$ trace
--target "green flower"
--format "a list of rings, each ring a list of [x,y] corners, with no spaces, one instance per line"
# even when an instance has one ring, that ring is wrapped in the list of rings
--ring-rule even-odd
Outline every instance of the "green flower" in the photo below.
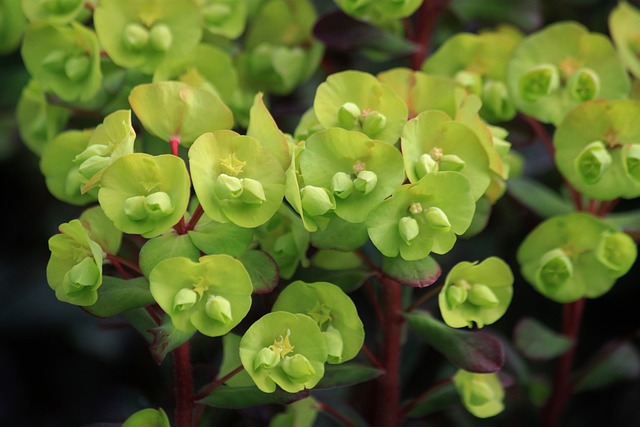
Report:
[[[320,329],[315,321],[308,315],[277,311],[265,315],[253,324],[246,332],[240,341],[240,356],[243,366],[261,391],[268,393],[276,391],[276,384],[289,393],[295,393],[305,389],[312,389],[324,375],[324,364],[328,357],[326,341]]]
[[[29,21],[43,21],[45,20],[54,24],[65,24],[74,20],[85,7],[83,0],[24,0],[22,3],[24,13]]]
[[[504,410],[504,390],[496,373],[485,374],[473,373],[462,370],[458,370],[453,379],[455,387],[462,400],[463,405],[470,413],[479,418],[486,418],[494,416],[498,414]]]
[[[103,252],[100,246],[90,238],[88,232],[79,220],[74,220],[59,226],[60,233],[49,239],[49,247],[51,254],[47,267],[47,280],[59,300],[81,306],[89,306],[94,304],[98,299],[97,290],[102,283],[102,266],[104,258]]]
[[[459,328],[464,326],[481,328],[496,321],[504,315],[512,299],[514,277],[508,265],[499,258],[491,257],[480,263],[461,262],[455,265],[450,271],[446,278],[445,284],[439,295],[439,306],[444,320],[449,326]]]
[[[249,275],[241,262],[231,256],[219,254],[203,256],[196,262],[184,257],[169,258],[158,263],[150,273],[149,278],[151,293],[160,306],[171,318],[173,324],[178,330],[185,331],[197,330],[206,336],[221,336],[233,329],[247,314],[251,305],[252,284]]]
[[[234,39],[240,36],[244,32],[247,15],[247,7],[246,2],[230,0],[199,0],[200,9],[202,14],[205,29],[212,34],[219,35],[229,39]]]

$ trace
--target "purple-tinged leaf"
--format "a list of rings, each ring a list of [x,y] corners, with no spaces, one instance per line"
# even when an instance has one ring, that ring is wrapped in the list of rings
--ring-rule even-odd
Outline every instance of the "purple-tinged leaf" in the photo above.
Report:
[[[272,292],[278,284],[279,278],[279,273],[278,268],[273,258],[263,251],[255,250],[247,252],[238,258],[242,262],[250,277],[253,287],[253,293],[258,294],[264,294]]]
[[[315,388],[318,389],[324,389],[349,386],[369,381],[378,377],[383,374],[382,370],[368,366],[352,363],[345,363],[347,364],[331,365],[326,365],[325,369],[325,373],[323,377]]]
[[[548,360],[559,356],[569,349],[573,345],[573,341],[569,338],[555,332],[536,320],[531,318],[523,318],[516,326],[514,330],[514,343],[517,349],[526,357],[533,360]]]
[[[399,256],[392,258],[384,257],[382,263],[382,270],[384,274],[402,284],[407,286],[423,288],[431,285],[437,281],[442,272],[441,268],[433,258],[428,256],[419,260],[413,261],[408,261]]]
[[[276,389],[273,393],[266,393],[255,387],[229,387],[221,384],[208,395],[197,402],[199,403],[214,407],[235,409],[267,404],[285,404],[302,399],[308,396],[309,392],[306,390],[296,393],[288,393],[280,389]]]
[[[188,332],[177,330],[171,322],[169,317],[167,317],[165,322],[159,326],[149,330],[153,337],[150,348],[154,360],[157,364],[161,364],[167,354],[187,341],[192,337],[195,331]]]
[[[467,371],[477,373],[493,373],[499,371],[505,360],[505,352],[499,340],[485,333],[459,330],[449,327],[426,312],[420,311],[415,311],[411,313],[404,313],[405,318],[423,340],[432,346],[447,358],[454,366]]]
[[[575,391],[584,391],[598,389],[620,382],[637,380],[640,376],[640,354],[637,348],[629,342],[625,342],[615,341],[610,343],[599,351],[592,360],[578,376],[574,386]]]
[[[425,416],[432,413],[439,411],[454,405],[460,403],[460,397],[452,381],[447,381],[435,385],[425,394],[421,396],[417,402],[410,409],[407,414],[408,417],[416,418]]]

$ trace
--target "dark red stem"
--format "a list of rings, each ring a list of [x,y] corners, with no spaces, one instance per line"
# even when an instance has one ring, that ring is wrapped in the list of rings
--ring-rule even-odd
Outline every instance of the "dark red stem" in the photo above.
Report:
[[[408,413],[423,400],[427,397],[433,392],[439,388],[444,386],[452,382],[452,377],[448,377],[441,380],[429,387],[419,395],[415,398],[404,405],[402,409],[402,414],[405,415]]]
[[[384,370],[384,366],[372,352],[365,343],[361,350],[362,352],[367,358],[375,368],[379,369]]]
[[[188,341],[172,351],[174,366],[174,382],[176,410],[175,413],[175,427],[191,427],[194,408],[193,384],[190,355],[190,342]]]
[[[582,320],[585,302],[585,298],[563,305],[563,328],[562,333],[573,341],[573,346],[561,356],[554,379],[553,392],[544,409],[543,416],[545,427],[553,427],[557,426],[563,411],[568,401],[572,391],[570,376],[574,360],[578,337]]]
[[[123,265],[129,268],[134,271],[140,275],[143,274],[138,265],[135,263],[125,258],[112,254],[107,254],[106,256],[107,260],[111,263],[117,268]],[[123,277],[124,278],[130,278],[128,277]]]
[[[179,137],[171,137],[169,141],[173,155],[178,156],[179,154],[178,152],[181,141]]]
[[[415,70],[421,69],[422,65],[428,54],[430,48],[432,35],[435,28],[438,17],[448,6],[449,0],[425,0],[415,14],[415,30],[408,29],[407,34],[412,41],[417,45],[417,47],[411,58],[411,67]]]
[[[357,427],[357,424],[355,423],[345,415],[338,411],[334,408],[322,402],[318,402],[318,407],[324,412],[335,418],[343,423],[349,427]]]
[[[186,230],[187,232],[193,230],[204,213],[202,206],[199,203],[191,218],[186,226]]]
[[[198,393],[195,399],[198,400],[204,398],[218,387],[223,384],[231,378],[239,373],[244,370],[243,365],[240,365],[222,377],[216,378],[213,382],[203,389]]]

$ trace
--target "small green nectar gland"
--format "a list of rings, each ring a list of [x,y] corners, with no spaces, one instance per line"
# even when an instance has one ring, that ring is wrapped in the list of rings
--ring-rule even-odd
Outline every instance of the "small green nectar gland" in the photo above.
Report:
[[[425,212],[425,217],[428,224],[433,228],[437,230],[446,232],[451,229],[451,225],[446,214],[438,207],[429,207]]]
[[[574,166],[585,183],[590,184],[594,184],[599,181],[606,170],[608,169],[612,162],[612,158],[604,143],[600,141],[596,141],[587,145],[576,158]]]
[[[174,298],[173,305],[173,310],[176,312],[180,312],[191,309],[195,305],[198,300],[199,294],[192,289],[184,288],[178,291]]]
[[[418,223],[416,219],[410,216],[405,216],[400,219],[398,223],[398,231],[401,238],[407,245],[411,245],[411,242],[418,236],[420,231]]]
[[[123,42],[129,49],[134,50],[140,50],[147,46],[149,42],[149,32],[147,28],[142,25],[138,23],[129,23],[125,28],[123,34]]]
[[[83,54],[79,54],[81,55],[72,56],[67,59],[65,63],[65,75],[73,82],[78,82],[85,78],[90,68],[90,61],[89,57]]]
[[[482,94],[483,83],[482,78],[478,73],[472,71],[462,70],[455,74],[454,80],[461,85],[466,89],[472,94],[479,96]]]
[[[287,356],[283,359],[282,364],[283,371],[288,375],[293,382],[300,383],[305,383],[317,373],[307,358],[300,354],[295,354],[292,356]]]
[[[447,287],[446,294],[446,299],[447,303],[451,309],[455,309],[458,306],[466,301],[468,297],[468,291],[472,286],[465,280],[459,280]]]
[[[483,405],[495,399],[495,394],[492,388],[485,382],[477,379],[472,379],[469,384],[469,400],[472,405],[479,406]]]
[[[326,189],[314,186],[306,186],[301,189],[301,202],[303,210],[311,216],[318,216],[323,215],[332,209],[335,209],[335,204],[331,199]]]
[[[230,324],[233,320],[230,302],[226,298],[219,296],[210,295],[207,300],[205,304],[205,311],[208,316],[212,319],[217,321],[225,325]]]
[[[354,184],[351,176],[344,172],[337,172],[332,178],[331,187],[333,194],[341,199],[347,198],[352,192],[354,187]]]
[[[170,27],[163,23],[156,23],[151,27],[149,34],[149,44],[151,48],[155,50],[160,52],[164,52],[168,51],[171,47],[173,42],[173,37]]]
[[[567,88],[572,98],[579,102],[585,102],[596,98],[600,91],[600,80],[597,74],[592,70],[588,68],[581,68],[572,74],[567,83]]]
[[[626,175],[635,182],[640,183],[640,145],[634,144],[626,144],[622,149],[622,156],[624,168]]]
[[[550,95],[560,87],[560,76],[557,67],[551,64],[542,64],[531,69],[521,76],[519,83],[520,96],[526,100],[532,102],[536,102],[541,98]]]
[[[570,259],[562,249],[557,248],[548,252],[541,257],[539,265],[540,265],[536,275],[536,280],[538,284],[544,287],[556,288],[567,282],[571,277],[573,273],[573,265]]]
[[[232,10],[230,4],[218,3],[207,4],[202,10],[202,14],[206,22],[212,25],[220,24],[224,22],[231,14]]]
[[[78,291],[95,286],[100,278],[100,272],[93,258],[89,257],[85,257],[79,263],[75,265],[67,272],[66,277],[73,288],[77,289]]]

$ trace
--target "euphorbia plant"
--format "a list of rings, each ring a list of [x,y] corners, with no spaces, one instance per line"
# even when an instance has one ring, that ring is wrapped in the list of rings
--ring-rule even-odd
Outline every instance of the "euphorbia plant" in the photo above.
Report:
[[[0,17],[17,23],[0,34],[0,47],[17,45],[15,31],[25,31],[20,50],[30,79],[16,110],[21,137],[37,157],[49,192],[61,201],[78,207],[78,218],[70,218],[51,239],[47,279],[57,298],[102,319],[117,317],[139,331],[159,365],[169,353],[174,363],[174,405],[141,409],[123,421],[125,426],[149,425],[183,427],[212,425],[211,419],[242,408],[266,407],[260,426],[311,426],[320,420],[351,426],[397,427],[413,418],[433,419],[462,404],[466,419],[513,416],[512,406],[537,411],[546,427],[557,425],[573,389],[579,390],[598,366],[569,381],[585,298],[601,298],[633,267],[638,251],[632,234],[638,213],[611,214],[617,200],[640,197],[639,105],[630,87],[638,36],[631,28],[640,12],[624,2],[611,15],[612,40],[575,22],[559,22],[530,32],[507,26],[454,36],[429,52],[435,19],[448,3],[440,0],[338,1],[321,16],[312,1],[143,0],[82,2],[51,0],[23,2],[23,11],[16,12],[16,0],[0,5]],[[520,244],[515,259],[501,259],[491,246],[467,252],[488,231],[493,211],[508,194],[545,218]],[[562,336],[528,318],[518,325],[513,345],[499,329],[526,282],[544,297],[564,305]],[[530,158],[512,149],[510,131],[520,134],[525,123],[545,145],[568,197],[559,196],[521,172]],[[538,392],[527,359],[561,357],[553,388]],[[193,367],[192,349],[205,341],[215,348],[208,362],[216,377],[203,379]],[[371,69],[347,69],[333,55],[340,48],[368,53]],[[306,98],[288,122],[280,113],[296,97]],[[342,23],[352,25],[346,38],[327,30]],[[322,390],[340,388],[338,399]],[[414,359],[425,348],[429,359]],[[380,71],[380,58],[392,63]],[[516,389],[529,393],[516,400]],[[532,309],[525,317],[542,317]],[[536,342],[549,351],[532,348]]]

